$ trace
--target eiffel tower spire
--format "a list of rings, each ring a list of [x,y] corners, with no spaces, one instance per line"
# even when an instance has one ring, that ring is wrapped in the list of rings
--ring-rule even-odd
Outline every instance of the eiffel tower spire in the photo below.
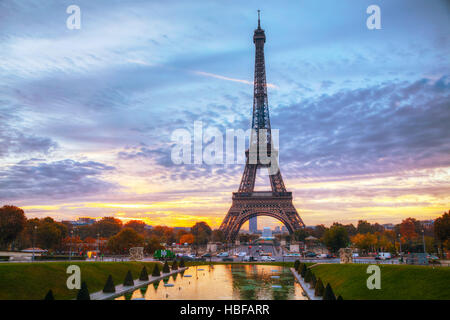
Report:
[[[264,45],[266,41],[265,33],[260,24],[260,12],[258,9],[258,28],[254,30],[253,40],[255,47],[255,59],[254,92],[252,122],[252,128],[256,133],[256,138],[252,135],[250,139],[250,148],[246,152],[246,164],[238,192],[233,192],[232,205],[222,223],[220,228],[229,242],[236,238],[241,227],[245,222],[262,215],[273,217],[281,221],[291,233],[305,226],[294,206],[292,200],[292,193],[286,190],[277,162],[277,157],[270,157],[270,164],[262,163],[259,158],[259,147],[267,144],[267,151],[273,155],[276,151],[271,148],[272,143],[267,91],[264,52]],[[257,169],[274,166],[276,172],[269,172],[271,191],[254,192]],[[257,162],[253,163],[250,159],[256,155]],[[252,148],[256,142],[256,149]],[[260,141],[261,137],[265,141]]]

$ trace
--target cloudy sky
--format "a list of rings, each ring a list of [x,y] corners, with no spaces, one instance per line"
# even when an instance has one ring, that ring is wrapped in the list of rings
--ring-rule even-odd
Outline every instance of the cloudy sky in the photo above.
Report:
[[[267,36],[265,51],[272,128],[280,129],[280,164],[286,186],[294,195],[294,202],[306,225],[357,222],[360,218],[383,223],[398,222],[410,216],[420,219],[435,218],[450,208],[450,4],[445,0],[331,1],[224,1],[149,0],[143,1],[49,1],[4,0],[0,2],[0,204],[20,205],[29,216],[75,219],[80,216],[115,216],[122,219],[141,219],[152,225],[189,226],[202,219],[217,228],[231,205],[231,192],[237,191],[244,165],[176,165],[171,161],[172,133],[178,129],[193,130],[194,121],[202,121],[204,128],[215,127],[224,133],[226,129],[248,129],[251,120],[254,55],[253,32],[257,24],[256,9],[262,10],[262,24]],[[381,31],[366,28],[367,7],[375,3],[381,7]],[[67,7],[74,4],[81,8],[81,29],[69,30],[66,25]],[[261,225],[276,226],[276,220],[261,219]],[[261,191],[267,177],[260,175],[257,184]]]

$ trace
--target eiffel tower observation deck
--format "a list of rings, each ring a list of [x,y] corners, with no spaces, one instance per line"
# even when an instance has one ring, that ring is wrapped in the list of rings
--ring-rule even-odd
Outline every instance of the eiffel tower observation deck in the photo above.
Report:
[[[277,161],[277,151],[272,148],[272,135],[270,121],[265,67],[264,48],[266,40],[265,30],[261,28],[260,13],[258,9],[258,27],[254,30],[253,40],[255,47],[255,61],[253,107],[252,120],[252,133],[250,140],[249,150],[246,150],[246,164],[238,192],[234,192],[232,198],[232,205],[222,223],[220,228],[229,242],[235,240],[242,225],[247,221],[258,216],[270,216],[282,222],[290,233],[305,227],[304,223],[298,214],[292,202],[292,193],[286,190]],[[268,167],[271,190],[265,191],[254,191],[257,170]],[[260,154],[262,149],[267,156],[263,161]]]

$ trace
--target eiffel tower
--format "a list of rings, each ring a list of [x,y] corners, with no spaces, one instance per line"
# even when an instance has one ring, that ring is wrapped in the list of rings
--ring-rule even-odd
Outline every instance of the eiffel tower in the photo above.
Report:
[[[292,193],[286,190],[277,161],[277,151],[271,148],[272,142],[267,93],[264,52],[264,44],[266,40],[265,33],[260,24],[260,13],[258,9],[258,27],[254,32],[253,40],[256,49],[255,56],[254,92],[252,126],[252,132],[249,148],[246,152],[246,164],[238,192],[234,192],[232,198],[232,205],[222,223],[220,229],[224,234],[227,241],[235,240],[242,225],[247,221],[258,216],[270,216],[282,222],[291,233],[304,227],[304,223],[298,214],[292,202]],[[271,187],[271,191],[254,191],[255,182],[257,171],[261,168],[268,168]],[[266,153],[267,157],[264,161],[261,157],[261,153]]]

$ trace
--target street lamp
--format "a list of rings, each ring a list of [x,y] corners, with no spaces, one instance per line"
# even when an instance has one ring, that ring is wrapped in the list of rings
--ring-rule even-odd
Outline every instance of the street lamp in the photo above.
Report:
[[[70,245],[69,248],[70,248],[69,253],[69,260],[71,260],[72,253],[72,249],[73,235],[74,231],[72,230],[70,231],[71,233]]]
[[[35,259],[35,236],[37,228],[36,224],[33,229],[33,233],[32,246],[32,260],[34,263]]]
[[[399,246],[400,254],[402,252],[401,245],[401,234],[398,234],[399,240]]]
[[[99,235],[101,234],[97,233],[97,256],[99,256],[99,243],[100,239],[99,241]]]
[[[424,235],[424,229],[422,229],[422,233],[423,243],[423,249],[424,251],[422,252],[426,253],[426,249]]]

